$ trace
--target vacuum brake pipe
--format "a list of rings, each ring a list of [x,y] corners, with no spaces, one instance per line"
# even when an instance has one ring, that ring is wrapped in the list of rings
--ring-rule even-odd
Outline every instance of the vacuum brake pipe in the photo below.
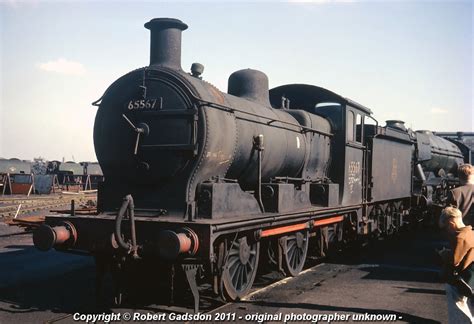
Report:
[[[136,236],[135,222],[134,213],[134,201],[132,195],[126,195],[123,200],[123,202],[115,220],[115,227],[114,236],[116,241],[120,247],[126,250],[131,252],[134,259],[138,258]],[[131,233],[132,243],[125,242],[122,236],[121,228],[121,224],[125,214],[128,210],[130,221],[130,227]]]
[[[199,246],[199,240],[197,234],[192,230],[188,228],[182,228],[179,233],[169,230],[165,230],[160,232],[158,237],[159,255],[164,258],[170,260],[175,259],[180,254],[188,253],[193,256],[196,253]],[[119,247],[131,253],[133,258],[137,259],[139,257],[137,252],[138,248],[136,240],[136,231],[134,213],[134,201],[132,195],[126,195],[121,206],[115,220],[115,226],[114,237]],[[130,220],[131,242],[125,242],[122,236],[121,224],[123,219],[127,212]]]

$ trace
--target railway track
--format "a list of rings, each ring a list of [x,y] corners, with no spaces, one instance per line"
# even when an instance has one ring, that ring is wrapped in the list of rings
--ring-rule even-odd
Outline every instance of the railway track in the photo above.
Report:
[[[87,194],[79,195],[63,195],[51,197],[38,197],[30,198],[18,197],[0,198],[0,219],[6,220],[20,216],[33,213],[44,210],[48,211],[54,208],[69,205],[73,199],[77,207],[82,203],[86,203],[91,200],[96,202],[96,195]]]

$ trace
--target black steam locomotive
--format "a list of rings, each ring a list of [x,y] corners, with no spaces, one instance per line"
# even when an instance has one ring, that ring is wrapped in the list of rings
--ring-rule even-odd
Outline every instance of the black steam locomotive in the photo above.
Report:
[[[36,248],[47,250],[53,247],[67,252],[85,251],[95,256],[98,263],[110,262],[118,273],[128,264],[147,259],[172,267],[181,266],[197,301],[196,271],[200,272],[226,300],[236,300],[246,295],[253,284],[261,255],[273,255],[276,267],[288,275],[296,276],[304,265],[311,236],[321,242],[313,252],[324,254],[329,243],[353,240],[366,236],[390,234],[414,218],[422,217],[429,206],[442,206],[448,189],[457,184],[456,169],[466,159],[458,146],[427,131],[414,132],[405,128],[402,121],[388,121],[385,127],[380,126],[368,108],[328,90],[313,85],[289,84],[269,90],[267,76],[259,71],[248,69],[235,72],[229,78],[227,94],[202,79],[203,65],[194,63],[189,74],[181,69],[181,34],[188,26],[177,19],[159,18],[144,24],[151,32],[151,58],[149,66],[130,72],[113,83],[95,104],[99,106],[94,127],[94,142],[97,156],[106,179],[98,188],[98,215],[58,215],[46,217],[46,224],[33,235]]]

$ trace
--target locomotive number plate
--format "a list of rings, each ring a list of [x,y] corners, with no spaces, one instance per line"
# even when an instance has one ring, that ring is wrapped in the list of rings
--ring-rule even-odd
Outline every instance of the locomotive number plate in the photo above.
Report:
[[[160,96],[159,98],[149,99],[143,99],[131,100],[126,103],[127,109],[130,110],[151,110],[162,109],[162,99]]]

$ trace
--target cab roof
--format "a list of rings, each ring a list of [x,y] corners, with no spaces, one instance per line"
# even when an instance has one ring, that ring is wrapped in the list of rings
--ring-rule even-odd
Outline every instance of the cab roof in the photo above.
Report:
[[[279,108],[281,105],[281,98],[282,96],[289,99],[292,107],[296,107],[299,109],[305,108],[306,109],[313,109],[317,104],[324,103],[337,103],[341,105],[348,105],[356,108],[370,115],[372,114],[372,111],[368,108],[350,99],[324,88],[312,85],[304,84],[289,84],[273,88],[269,91],[270,97],[270,101],[273,107]]]

